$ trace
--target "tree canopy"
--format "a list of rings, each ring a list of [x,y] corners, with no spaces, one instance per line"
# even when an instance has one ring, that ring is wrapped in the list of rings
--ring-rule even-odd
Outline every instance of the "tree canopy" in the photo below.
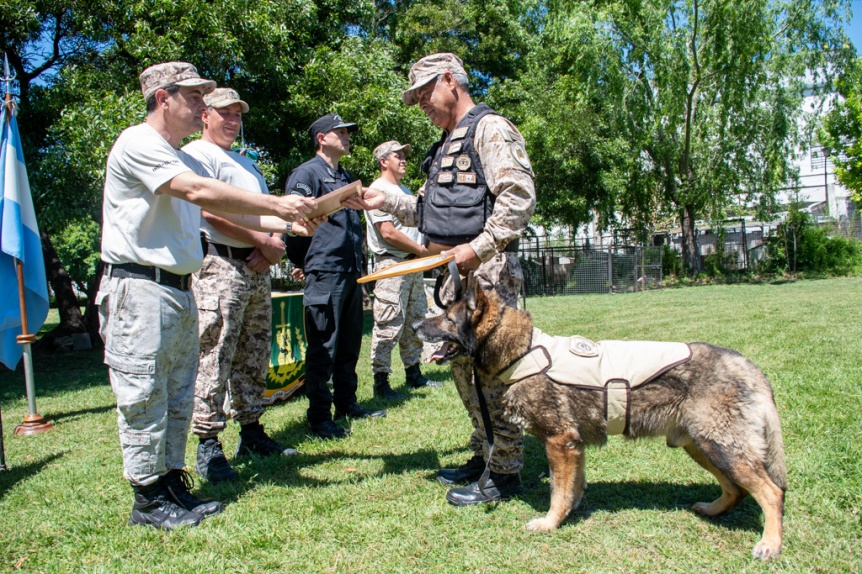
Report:
[[[721,217],[727,208],[743,202],[767,211],[788,179],[804,79],[807,75],[842,76],[855,55],[840,25],[848,18],[849,0],[741,0],[731,3],[720,0],[292,0],[257,2],[246,0],[138,0],[91,2],[60,0],[6,0],[0,10],[0,45],[17,75],[21,126],[45,248],[53,249],[80,288],[95,276],[105,160],[119,131],[144,119],[137,75],[150,64],[172,60],[192,61],[203,75],[238,90],[252,108],[244,119],[246,143],[259,149],[272,188],[279,191],[291,169],[312,155],[306,128],[322,113],[336,112],[361,126],[345,166],[365,182],[377,177],[371,149],[389,138],[412,144],[415,150],[406,182],[414,188],[422,181],[417,167],[422,153],[439,135],[417,107],[404,107],[400,99],[410,64],[429,52],[449,50],[463,57],[474,97],[513,119],[523,132],[536,174],[537,222],[574,228],[596,218],[601,228],[634,227],[644,238],[652,225],[675,222],[685,234],[685,260],[690,271],[697,271],[695,220]],[[831,125],[850,126],[859,91],[846,79],[847,101]]]
[[[862,59],[857,59],[854,66],[838,79],[837,84],[839,93],[843,99],[836,102],[834,108],[826,115],[820,141],[832,150],[837,177],[840,183],[851,190],[853,199],[862,206]]]

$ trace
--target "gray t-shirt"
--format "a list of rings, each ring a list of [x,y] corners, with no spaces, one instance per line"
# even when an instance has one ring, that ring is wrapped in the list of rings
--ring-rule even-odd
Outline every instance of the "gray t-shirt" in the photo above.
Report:
[[[377,255],[393,255],[400,258],[406,257],[411,254],[392,245],[383,238],[374,224],[389,221],[399,231],[417,243],[422,244],[423,240],[422,235],[416,227],[407,227],[390,214],[379,210],[366,211],[367,237],[369,250]],[[412,196],[411,190],[402,185],[396,185],[383,178],[378,178],[368,187],[379,189],[389,193],[397,192]]]
[[[151,126],[145,123],[125,129],[115,143],[108,158],[103,199],[103,218],[101,258],[109,264],[134,263],[155,266],[177,274],[188,274],[200,269],[203,259],[200,237],[201,208],[187,201],[157,191],[160,186],[182,173],[191,171],[201,176],[208,177],[206,169],[194,158],[182,151],[174,148]]]

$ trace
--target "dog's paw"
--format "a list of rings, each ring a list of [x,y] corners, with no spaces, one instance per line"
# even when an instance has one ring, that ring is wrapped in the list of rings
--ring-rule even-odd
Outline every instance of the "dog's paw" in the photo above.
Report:
[[[541,517],[543,518],[538,518],[531,521],[524,527],[528,530],[539,532],[545,532],[554,530],[559,526],[555,522],[551,520],[546,517]]]
[[[780,543],[776,544],[768,542],[762,538],[754,547],[751,554],[755,557],[765,561],[777,557],[780,553],[781,547]]]
[[[715,502],[710,503],[702,502],[698,502],[691,507],[692,511],[702,516],[709,517],[714,517],[720,514],[726,510],[725,508]]]

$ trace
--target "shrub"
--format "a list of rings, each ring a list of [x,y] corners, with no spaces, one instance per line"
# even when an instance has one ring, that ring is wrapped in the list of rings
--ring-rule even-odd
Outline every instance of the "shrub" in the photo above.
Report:
[[[852,273],[854,268],[862,263],[862,245],[858,240],[841,237],[830,237],[824,229],[816,224],[808,213],[799,210],[794,206],[788,213],[786,220],[778,226],[776,235],[768,244],[766,257],[763,264],[765,271],[780,272],[807,272],[846,275]]]

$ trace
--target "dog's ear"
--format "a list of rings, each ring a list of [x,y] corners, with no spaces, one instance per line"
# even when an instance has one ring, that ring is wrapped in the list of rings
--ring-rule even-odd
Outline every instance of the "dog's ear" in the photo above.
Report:
[[[470,312],[474,312],[477,308],[479,304],[484,297],[484,293],[479,282],[475,277],[473,271],[469,271],[466,280],[467,283],[466,290],[467,307]]]

